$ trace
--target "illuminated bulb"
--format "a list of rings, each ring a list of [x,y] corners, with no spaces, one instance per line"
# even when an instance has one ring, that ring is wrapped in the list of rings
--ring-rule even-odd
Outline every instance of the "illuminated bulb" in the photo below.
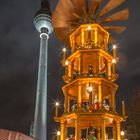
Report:
[[[92,92],[93,88],[92,87],[88,87],[88,92]]]
[[[60,136],[61,132],[60,134],[60,131],[57,131],[57,136]]]
[[[65,61],[65,65],[68,65],[69,64],[68,61]]]
[[[59,106],[59,102],[55,102],[57,103],[54,105]]]
[[[112,63],[115,64],[116,63],[116,59],[112,59]]]
[[[63,52],[66,52],[66,48],[63,48]]]
[[[125,132],[124,134],[124,131],[121,131],[121,136],[124,136]]]
[[[89,24],[88,29],[89,30],[91,30],[91,26]]]
[[[114,49],[118,48],[117,47],[114,43],[113,48]]]

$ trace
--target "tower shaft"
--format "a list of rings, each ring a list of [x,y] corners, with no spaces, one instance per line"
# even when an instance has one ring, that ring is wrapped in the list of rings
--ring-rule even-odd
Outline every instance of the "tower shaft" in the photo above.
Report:
[[[47,59],[48,53],[48,40],[49,36],[48,36],[47,32],[43,31],[40,35],[40,56],[39,61],[38,78],[37,89],[36,106],[35,114],[34,129],[34,137],[40,140],[46,140],[46,133],[47,115],[47,63],[48,57]]]

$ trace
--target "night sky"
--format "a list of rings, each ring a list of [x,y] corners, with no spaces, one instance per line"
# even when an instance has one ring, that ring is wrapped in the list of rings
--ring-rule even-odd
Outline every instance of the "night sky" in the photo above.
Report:
[[[33,20],[35,13],[39,10],[40,6],[40,0],[1,0],[0,7],[0,128],[14,130],[29,134],[30,125],[34,117],[34,112],[35,100],[37,81],[38,59],[39,55],[39,35],[35,28],[33,24]],[[128,7],[130,11],[129,21],[125,22],[128,28],[123,34],[116,36],[118,45],[118,51],[120,58],[118,69],[120,76],[118,81],[119,87],[117,94],[117,105],[120,105],[122,99],[125,99],[128,108],[134,93],[131,92],[135,89],[139,87],[140,83],[140,17],[140,0],[127,0],[127,2],[121,6],[124,7]],[[60,65],[60,61],[62,54],[61,50],[63,46],[61,42],[56,39],[54,34],[50,35],[49,48],[49,56],[48,91],[48,120],[49,134],[52,134],[55,129],[54,125],[53,116],[54,109],[52,104],[55,99],[63,100],[63,95],[61,89],[63,83],[62,79],[63,69]],[[58,0],[50,0],[52,9],[53,11]]]

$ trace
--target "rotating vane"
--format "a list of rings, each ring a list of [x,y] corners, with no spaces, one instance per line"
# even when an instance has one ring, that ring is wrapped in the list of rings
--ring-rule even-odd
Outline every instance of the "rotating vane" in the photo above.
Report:
[[[117,21],[124,21],[128,19],[129,13],[128,8],[123,9],[118,12],[111,14],[113,15],[108,16],[108,13],[119,6],[126,1],[124,0],[109,0],[109,1],[100,11],[99,8],[101,4],[102,4],[103,0],[59,0],[59,1],[55,10],[53,14],[52,19],[54,30],[58,39],[62,40],[64,43],[69,44],[69,35],[78,27],[82,24],[92,24],[96,23],[100,25],[105,29],[108,31],[112,31],[116,33],[122,33],[126,28],[126,26],[122,26],[110,25],[110,23],[113,23]]]

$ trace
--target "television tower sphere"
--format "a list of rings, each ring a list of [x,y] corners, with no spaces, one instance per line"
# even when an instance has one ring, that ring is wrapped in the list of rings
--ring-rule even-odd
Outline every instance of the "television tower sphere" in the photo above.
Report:
[[[41,8],[36,14],[34,20],[34,24],[37,30],[37,31],[41,33],[43,28],[47,29],[47,33],[50,34],[54,31],[53,30],[51,18],[51,11],[50,10],[48,1],[45,0],[41,2]]]

